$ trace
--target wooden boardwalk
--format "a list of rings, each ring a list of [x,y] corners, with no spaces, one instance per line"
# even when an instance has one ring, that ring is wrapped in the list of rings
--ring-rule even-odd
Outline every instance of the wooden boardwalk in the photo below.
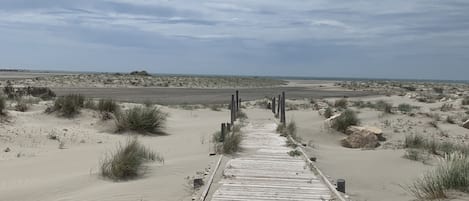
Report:
[[[322,181],[312,172],[302,156],[296,157],[292,157],[288,155],[288,151],[294,150],[286,146],[286,138],[282,137],[275,131],[277,125],[274,123],[261,123],[257,124],[250,124],[243,129],[244,134],[241,146],[243,150],[239,157],[229,161],[223,173],[223,178],[219,183],[221,184],[212,197],[212,201],[239,201],[243,200],[262,201],[299,201],[332,200],[332,193]]]

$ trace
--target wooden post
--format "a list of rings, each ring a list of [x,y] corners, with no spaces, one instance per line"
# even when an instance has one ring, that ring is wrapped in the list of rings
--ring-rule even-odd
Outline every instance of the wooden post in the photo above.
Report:
[[[272,111],[275,115],[276,109],[276,100],[274,96],[272,99]]]
[[[337,182],[337,191],[344,193],[345,193],[345,180],[343,179],[338,179]]]
[[[242,106],[241,108],[242,105],[242,99],[240,97],[238,105],[241,110]]]
[[[286,124],[285,109],[285,104],[286,106],[285,101],[285,92],[282,92],[282,106],[281,111],[282,115],[281,116],[281,123]]]
[[[239,92],[240,91],[236,90],[236,111],[239,111]]]
[[[226,125],[227,124],[223,123],[221,125],[221,131],[220,142],[224,142],[225,136],[227,132],[226,131]]]
[[[282,104],[281,100],[281,96],[279,94],[278,96],[278,105],[277,112],[277,116],[280,117],[280,109]]]
[[[231,104],[231,124],[232,126],[235,120],[235,101],[234,97],[235,99],[234,95],[232,95]]]

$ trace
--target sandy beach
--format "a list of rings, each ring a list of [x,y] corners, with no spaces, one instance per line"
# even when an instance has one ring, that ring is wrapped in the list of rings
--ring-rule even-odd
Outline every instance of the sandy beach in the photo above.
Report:
[[[192,179],[200,177],[206,181],[212,173],[217,157],[208,155],[213,151],[213,133],[220,130],[220,123],[229,121],[228,100],[235,89],[175,88],[158,88],[144,87],[132,89],[122,88],[66,88],[52,88],[60,96],[78,92],[89,98],[111,98],[118,101],[119,108],[124,111],[134,107],[145,107],[141,103],[149,100],[163,105],[154,105],[169,115],[166,124],[166,135],[156,136],[143,136],[133,132],[115,133],[115,120],[102,120],[99,111],[83,108],[75,118],[66,118],[43,112],[55,103],[51,100],[32,103],[26,112],[15,111],[16,100],[7,100],[6,115],[0,124],[0,171],[0,200],[22,201],[38,200],[191,200],[200,196],[201,190],[192,188]],[[376,91],[351,90],[346,87],[337,87],[337,82],[303,81],[289,81],[286,86],[262,88],[240,89],[240,96],[244,99],[242,107],[248,118],[247,122],[279,122],[268,108],[271,100],[263,98],[275,96],[283,90],[287,93],[287,122],[296,122],[298,140],[304,144],[309,156],[317,158],[315,165],[323,171],[333,184],[338,179],[345,179],[347,183],[346,197],[351,200],[415,200],[414,196],[406,190],[406,186],[437,165],[438,156],[429,155],[426,161],[416,161],[405,158],[404,140],[408,134],[418,134],[444,141],[465,142],[469,134],[469,130],[461,126],[467,108],[460,104],[461,98],[450,98],[443,100],[424,102],[418,100],[419,95],[402,96],[398,91],[392,96],[379,95]],[[132,180],[115,182],[100,176],[99,165],[104,156],[136,135],[142,143],[164,157],[164,163],[150,163],[141,177]],[[356,111],[361,126],[371,126],[381,129],[385,140],[377,147],[370,149],[354,149],[343,147],[340,140],[348,136],[330,128],[322,114],[324,108],[331,107],[336,114],[344,111],[333,104],[347,96],[348,108]],[[237,155],[225,155],[208,196],[208,200],[220,185],[216,184],[224,177],[220,171],[224,169],[227,161]],[[393,106],[393,112],[388,114],[376,108],[362,104],[372,105],[381,101]],[[397,110],[399,104],[408,104],[415,108],[410,114]],[[451,200],[465,200],[465,194],[454,194]],[[456,123],[447,123],[446,116],[454,116]],[[435,114],[440,116],[436,127],[430,124],[435,118]],[[445,105],[451,104],[453,109],[439,111]]]

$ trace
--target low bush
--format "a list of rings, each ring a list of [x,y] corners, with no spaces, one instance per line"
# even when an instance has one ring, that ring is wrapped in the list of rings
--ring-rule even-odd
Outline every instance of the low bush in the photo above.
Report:
[[[346,109],[348,104],[348,103],[347,99],[343,98],[344,99],[339,99],[335,101],[334,106],[339,108]]]
[[[376,102],[376,109],[380,110],[381,111],[382,111],[387,114],[391,114],[392,112],[392,108],[393,108],[392,104],[389,103],[382,100],[380,100]]]
[[[408,104],[399,104],[398,106],[398,110],[402,112],[408,113],[412,111],[412,106]]]
[[[355,112],[351,110],[347,109],[336,119],[333,121],[331,126],[336,130],[344,133],[349,126],[358,125],[360,122]]]
[[[100,165],[100,170],[101,176],[115,180],[125,180],[134,178],[142,174],[144,162],[155,161],[164,162],[164,158],[152,151],[147,148],[138,142],[139,141],[135,138],[130,140],[124,145],[118,145],[116,152],[106,156]]]
[[[238,152],[240,149],[240,144],[242,140],[242,134],[239,132],[232,132],[231,134],[227,134],[222,144],[222,152],[225,154],[232,154]]]
[[[404,146],[406,148],[423,148],[425,146],[426,140],[423,136],[415,134],[411,134],[413,135],[408,135],[405,137]]]
[[[68,94],[70,95],[62,96],[60,97],[55,100],[54,104],[53,111],[58,111],[60,115],[64,116],[65,117],[72,117],[79,113],[79,112],[82,107],[83,109],[85,97],[79,94]]]
[[[111,113],[115,113],[119,111],[119,106],[114,100],[110,99],[100,99],[97,106],[98,111],[102,113],[105,112]]]
[[[333,112],[331,108],[329,107],[327,107],[324,112],[324,117],[327,119],[333,116]]]
[[[164,134],[163,128],[164,129],[167,117],[167,114],[162,111],[158,108],[138,107],[134,107],[122,113],[117,115],[116,122],[117,132],[120,132],[128,130],[135,131],[144,134],[155,134],[159,135]]]

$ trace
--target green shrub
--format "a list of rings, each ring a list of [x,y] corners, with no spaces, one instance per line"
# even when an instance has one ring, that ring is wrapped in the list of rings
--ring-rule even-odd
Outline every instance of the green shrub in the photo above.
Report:
[[[346,109],[347,107],[348,102],[347,99],[343,98],[344,99],[339,99],[335,101],[334,106],[340,108]]]
[[[0,115],[4,115],[5,113],[5,111],[4,111],[6,107],[6,98],[2,96],[0,96]]]
[[[58,111],[60,115],[64,116],[65,117],[72,117],[79,113],[79,112],[82,107],[83,109],[85,97],[79,94],[68,94],[70,95],[62,96],[60,97],[55,100],[54,104],[53,111]]]
[[[354,111],[347,109],[336,119],[332,122],[332,128],[333,128],[338,131],[343,132],[347,131],[346,130],[349,126],[358,125],[360,122],[357,116]]]
[[[448,155],[446,155],[444,160],[441,160],[437,168],[433,170],[428,172],[420,179],[416,180],[413,184],[408,187],[409,191],[418,199],[422,200],[443,199],[448,197],[446,193],[450,190],[454,190],[464,192],[469,192],[469,160],[468,156],[460,153],[455,153]]]
[[[118,112],[119,108],[119,106],[114,100],[110,99],[100,99],[98,103],[97,108],[99,112],[104,113],[102,112],[114,113]]]
[[[164,158],[140,144],[136,138],[129,140],[124,146],[118,145],[116,152],[106,156],[100,165],[100,172],[103,177],[109,178],[115,180],[125,180],[134,178],[140,175],[143,170],[143,166],[145,162],[154,161],[164,162]]]
[[[398,108],[399,111],[407,113],[412,111],[412,106],[408,104],[400,104],[399,103]]]
[[[328,106],[325,110],[324,115],[325,118],[327,119],[333,116],[333,112],[331,108],[329,107]]]
[[[139,107],[135,107],[126,111],[121,114],[117,115],[116,121],[117,131],[120,132],[128,130],[135,131],[144,134],[164,134],[163,130],[167,119],[167,114],[162,111],[158,108]]]

